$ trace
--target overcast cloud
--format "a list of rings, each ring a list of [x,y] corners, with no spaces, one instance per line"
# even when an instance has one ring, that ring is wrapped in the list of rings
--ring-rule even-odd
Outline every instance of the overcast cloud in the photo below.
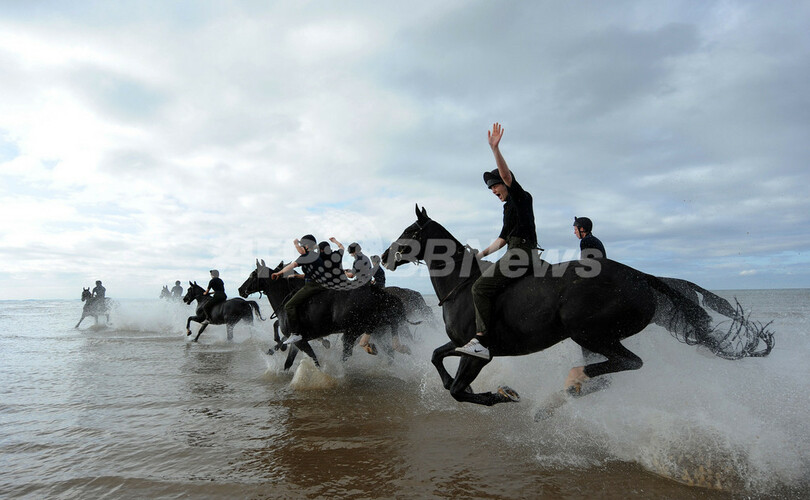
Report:
[[[800,2],[100,2],[3,2],[0,11],[0,299],[78,298],[82,288],[101,278],[111,297],[156,297],[165,283],[208,280],[208,269],[219,268],[232,296],[259,257],[271,264],[296,257],[291,240],[307,233],[362,243],[369,254],[380,252],[413,220],[415,202],[462,240],[482,249],[500,230],[501,204],[484,186],[480,175],[495,166],[485,135],[495,120],[506,128],[501,150],[519,182],[533,195],[540,242],[553,262],[571,256],[579,246],[570,226],[574,215],[590,217],[611,258],[653,274],[685,278],[712,289],[810,287],[810,202],[808,197],[810,145],[810,5]],[[422,267],[389,273],[389,282],[431,292]]]

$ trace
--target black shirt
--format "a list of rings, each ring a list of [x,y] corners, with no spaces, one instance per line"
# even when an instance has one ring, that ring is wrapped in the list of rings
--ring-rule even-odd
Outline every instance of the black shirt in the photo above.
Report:
[[[601,241],[590,233],[580,241],[581,254],[580,258],[592,257],[593,258],[606,258],[606,251]],[[593,250],[601,252],[601,254],[596,254]],[[592,250],[591,253],[587,250]]]
[[[355,259],[351,271],[355,279],[361,280],[365,282],[369,282],[372,276],[372,265],[369,258],[360,252],[355,253]]]
[[[318,253],[306,250],[296,261],[301,268],[305,276],[305,282],[308,282],[317,280],[323,276],[325,269],[323,260],[320,254]]]
[[[374,285],[381,287],[385,287],[385,281],[386,281],[384,268],[380,265],[378,265],[376,270],[373,276],[374,281]]]
[[[220,278],[216,277],[210,280],[207,288],[214,292],[214,295],[218,296],[222,295],[223,296],[225,295],[224,282]]]
[[[98,285],[93,289],[92,293],[94,297],[100,298],[104,298],[106,293],[106,288],[100,285]]]
[[[513,176],[511,187],[507,185],[508,195],[503,210],[503,227],[498,237],[508,241],[512,237],[521,238],[533,246],[537,247],[537,237],[532,202],[533,204],[532,196],[522,188]]]

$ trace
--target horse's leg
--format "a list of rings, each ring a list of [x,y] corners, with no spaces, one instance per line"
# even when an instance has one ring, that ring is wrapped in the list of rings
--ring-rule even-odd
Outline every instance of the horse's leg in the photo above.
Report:
[[[274,347],[272,347],[268,350],[268,354],[272,354],[274,351],[279,350],[284,351],[287,349],[287,345],[282,343],[279,333],[279,320],[276,320],[273,325],[274,333],[274,339],[276,343]]]
[[[287,358],[284,365],[284,370],[288,370],[292,365],[297,355],[298,351],[297,347],[294,345],[290,345],[290,347]]]
[[[348,332],[343,334],[342,351],[342,360],[344,363],[352,356],[353,350],[354,345],[359,335],[353,332],[348,334]]]
[[[587,338],[576,338],[575,341],[583,347],[606,357],[605,361],[572,368],[566,380],[566,389],[573,393],[577,394],[581,392],[582,383],[590,379],[602,375],[622,371],[640,369],[643,365],[643,361],[636,355],[623,346],[618,339],[611,339],[607,340]]]
[[[81,323],[86,316],[87,315],[83,314],[80,319],[79,321],[74,328],[78,328]]]
[[[443,359],[448,356],[460,356],[461,354],[454,349],[457,347],[453,342],[448,342],[448,343],[434,350],[431,360],[432,364],[434,365],[439,373],[443,385],[445,389],[450,390],[454,380],[453,378],[446,369],[443,363]]]
[[[207,327],[209,325],[203,322],[196,336],[193,341],[196,342],[197,342],[200,336]]]
[[[227,338],[228,342],[233,340],[233,335],[234,325],[230,323],[229,322],[226,326],[227,334]]]
[[[302,340],[295,343],[296,347],[305,353],[312,358],[316,366],[320,367],[317,357],[312,348],[308,340]]]
[[[450,387],[450,392],[453,398],[460,402],[467,402],[489,406],[500,403],[507,402],[514,402],[519,400],[519,396],[512,390],[507,387],[500,388],[498,392],[474,393],[470,387],[470,385],[480,372],[490,361],[485,359],[464,355],[462,355],[456,375]]]

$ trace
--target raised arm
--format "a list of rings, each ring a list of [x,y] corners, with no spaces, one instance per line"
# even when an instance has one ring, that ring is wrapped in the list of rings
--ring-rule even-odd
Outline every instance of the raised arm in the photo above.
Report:
[[[512,181],[512,175],[499,149],[499,143],[505,131],[497,121],[493,126],[491,131],[488,131],[488,141],[495,157],[497,167],[502,180],[507,187],[511,187]]]
[[[293,242],[294,245],[299,254],[303,255],[306,253],[306,249],[301,245],[299,239],[295,238]]]
[[[330,241],[335,244],[337,245],[340,250],[345,250],[345,246],[334,237],[330,237],[329,240]]]

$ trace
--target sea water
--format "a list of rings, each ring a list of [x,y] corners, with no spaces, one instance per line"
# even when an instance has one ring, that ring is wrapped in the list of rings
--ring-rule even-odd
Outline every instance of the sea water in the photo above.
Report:
[[[286,353],[266,354],[272,343],[271,321],[238,325],[230,343],[223,326],[210,325],[196,344],[184,332],[193,307],[162,300],[116,300],[108,326],[88,318],[75,330],[82,307],[81,301],[3,301],[0,309],[0,497],[223,498],[406,498],[488,497],[715,498],[758,496],[805,498],[810,494],[810,376],[808,327],[810,290],[719,291],[730,300],[736,297],[754,320],[771,323],[777,343],[769,357],[728,361],[677,341],[666,331],[653,325],[623,343],[644,360],[643,369],[611,375],[608,389],[567,401],[544,420],[534,418],[550,396],[559,392],[569,369],[581,363],[580,349],[569,340],[530,356],[493,359],[472,385],[477,393],[508,385],[521,394],[522,402],[486,407],[456,402],[442,386],[429,356],[446,341],[435,296],[426,297],[436,313],[437,324],[413,326],[412,355],[371,356],[356,346],[349,361],[342,362],[340,336],[332,335],[330,350],[313,341],[321,369],[300,352],[291,371],[282,370]],[[265,299],[259,300],[265,318],[272,312]],[[446,365],[453,374],[458,359],[448,358]]]

